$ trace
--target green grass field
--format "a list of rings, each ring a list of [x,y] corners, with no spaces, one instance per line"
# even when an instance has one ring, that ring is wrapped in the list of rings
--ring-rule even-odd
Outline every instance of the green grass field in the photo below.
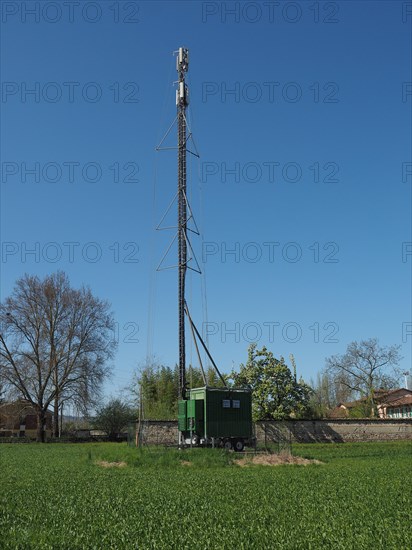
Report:
[[[165,549],[202,548],[299,549],[379,549],[410,550],[412,546],[412,442],[383,442],[378,443],[294,445],[293,454],[321,460],[324,464],[305,466],[260,466],[240,467],[231,463],[235,455],[216,450],[170,451],[139,451],[122,444],[98,444],[0,445],[0,549]],[[95,463],[102,460],[128,463],[124,468],[105,468]]]

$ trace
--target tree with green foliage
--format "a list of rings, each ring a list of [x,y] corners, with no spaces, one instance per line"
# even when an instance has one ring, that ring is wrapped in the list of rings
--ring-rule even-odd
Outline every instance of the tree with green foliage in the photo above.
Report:
[[[211,387],[218,388],[223,387],[224,385],[222,380],[217,373],[215,369],[211,366],[210,366],[206,369],[206,373],[207,385]],[[229,384],[229,375],[227,375],[223,373],[221,373],[223,378],[225,381],[228,386]]]
[[[103,405],[96,410],[96,414],[92,424],[93,424],[94,428],[103,431],[108,435],[109,439],[113,440],[125,429],[126,429],[129,423],[136,419],[136,412],[127,404],[123,402],[118,398],[112,398],[107,404]]]
[[[251,344],[248,351],[248,360],[246,365],[241,364],[239,372],[232,372],[231,377],[236,387],[250,387],[252,391],[252,408],[254,420],[283,419],[291,417],[304,417],[307,413],[311,391],[310,387],[301,379],[298,382],[286,364],[283,357],[276,359],[273,354],[265,347],[258,351],[256,344]]]
[[[177,418],[177,406],[179,386],[179,369],[177,365],[173,368],[159,364],[154,361],[147,364],[134,374],[130,390],[133,402],[139,407],[140,399],[142,400],[144,418],[155,420],[171,420]],[[186,376],[187,384],[189,388],[201,387],[205,385],[200,367],[196,367],[189,365],[186,372]],[[207,385],[213,387],[221,387],[223,384],[216,372],[212,367],[206,368],[206,375]]]
[[[157,420],[163,420],[174,419],[177,414],[177,398],[178,370],[162,365],[150,364],[143,368],[135,375],[133,384],[135,391],[133,392],[136,397],[135,402],[139,406],[141,397],[144,417],[148,419]]]

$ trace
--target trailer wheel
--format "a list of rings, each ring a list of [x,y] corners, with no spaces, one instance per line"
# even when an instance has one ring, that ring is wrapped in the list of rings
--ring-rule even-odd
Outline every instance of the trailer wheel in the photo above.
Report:
[[[194,446],[197,446],[198,445],[200,440],[198,435],[193,435],[191,440],[191,444]]]
[[[232,448],[232,443],[230,439],[226,439],[224,442],[224,445],[223,445],[226,450],[231,450]]]
[[[235,439],[234,446],[234,450],[237,452],[242,452],[244,448],[244,441],[240,439],[236,440]]]

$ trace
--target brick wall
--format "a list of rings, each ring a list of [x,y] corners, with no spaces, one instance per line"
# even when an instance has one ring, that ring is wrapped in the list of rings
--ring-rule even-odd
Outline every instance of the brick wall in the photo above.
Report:
[[[336,419],[332,420],[298,420],[257,422],[255,426],[257,441],[262,444],[285,439],[295,442],[333,442],[372,441],[406,439],[412,439],[412,420],[406,419],[398,419],[384,420],[380,419],[362,420]],[[145,421],[144,434],[145,442],[150,445],[176,445],[178,440],[177,421]]]

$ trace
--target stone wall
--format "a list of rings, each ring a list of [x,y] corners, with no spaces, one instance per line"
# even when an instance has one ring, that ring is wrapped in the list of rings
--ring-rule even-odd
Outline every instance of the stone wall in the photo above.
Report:
[[[145,421],[143,427],[143,435],[144,443],[150,445],[178,445],[178,428],[177,421]]]
[[[333,420],[314,420],[262,421],[255,423],[255,431],[258,443],[263,444],[285,440],[293,442],[338,442],[412,439],[412,419],[379,419],[361,420],[335,419]],[[144,421],[144,439],[146,444],[153,445],[176,445],[178,441],[177,421]]]
[[[387,420],[377,419],[354,420],[344,419],[336,419],[332,420],[293,420],[281,422],[256,422],[256,436],[259,443],[288,439],[292,442],[301,442],[305,443],[316,442],[338,442],[412,439],[412,420],[406,419]]]

